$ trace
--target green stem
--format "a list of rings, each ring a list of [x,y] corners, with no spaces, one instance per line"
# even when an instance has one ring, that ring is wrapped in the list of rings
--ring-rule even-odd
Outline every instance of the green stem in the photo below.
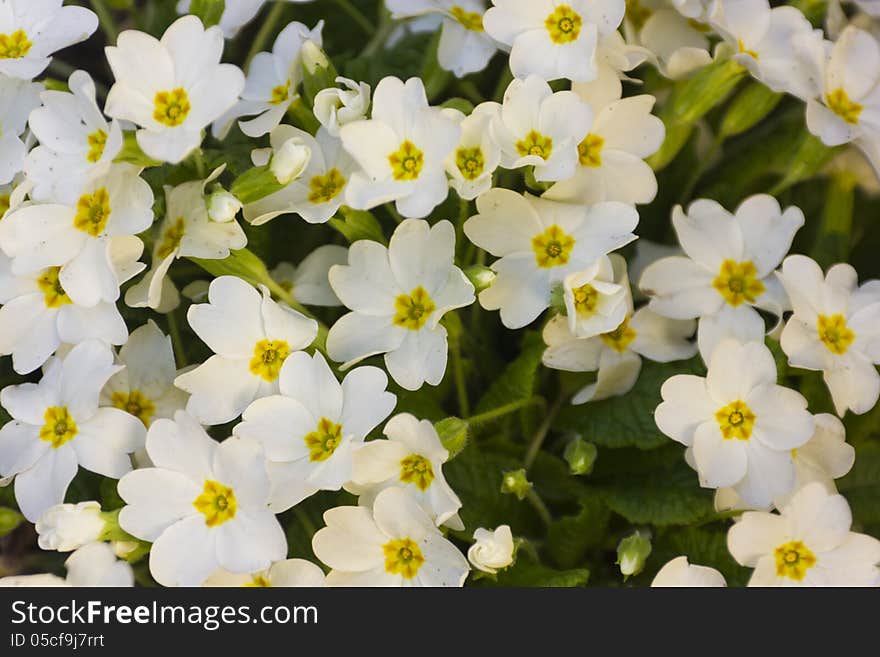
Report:
[[[361,58],[369,58],[375,56],[384,45],[393,28],[395,23],[391,18],[390,13],[380,7],[381,17],[379,25],[372,37],[360,55]]]
[[[95,13],[98,17],[100,25],[108,40],[111,45],[115,45],[118,37],[118,31],[112,13],[107,6],[104,0],[91,0],[90,4]]]
[[[452,358],[453,371],[457,393],[458,403],[460,414],[463,419],[467,419],[470,414],[469,400],[461,352],[461,340],[459,336],[450,341],[450,350]]]
[[[376,31],[376,27],[372,23],[361,11],[348,0],[335,0],[341,9],[352,18],[365,33],[369,36],[373,35]]]
[[[196,170],[197,175],[200,180],[204,180],[207,176],[203,152],[201,148],[197,148],[192,152],[191,157],[194,166]]]
[[[692,173],[685,185],[680,197],[680,204],[684,205],[690,200],[697,185],[711,164],[716,154],[723,144],[725,138],[723,134],[719,132],[715,137],[707,152],[700,158],[698,163],[693,169]]]
[[[527,471],[532,466],[557,415],[561,409],[564,398],[561,394],[554,402],[546,416],[534,435],[528,448],[524,461],[524,466]]]
[[[548,526],[552,524],[552,516],[546,505],[537,493],[533,489],[529,489],[526,495],[526,499],[533,507],[544,524]]]
[[[487,412],[472,416],[467,420],[469,425],[474,426],[492,421],[526,407],[546,403],[542,397],[535,396],[527,399],[512,402]]]
[[[166,314],[166,318],[168,327],[169,334],[171,338],[177,366],[178,369],[188,366],[188,360],[185,353],[184,343],[182,339],[182,335],[180,329],[179,322],[177,321],[176,310],[172,310]]]
[[[286,7],[284,2],[276,1],[263,22],[248,52],[245,62],[245,71],[255,55],[263,50],[283,15]]]
[[[316,527],[306,513],[298,506],[293,509],[296,517],[307,534],[311,537],[316,533]]]

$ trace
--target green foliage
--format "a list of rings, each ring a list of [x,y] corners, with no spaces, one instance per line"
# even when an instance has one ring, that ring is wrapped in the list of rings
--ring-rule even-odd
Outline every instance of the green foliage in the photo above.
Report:
[[[226,6],[225,0],[191,0],[190,7],[190,13],[199,17],[202,21],[205,27],[210,27],[218,24],[222,16]]]
[[[16,529],[24,520],[24,516],[16,510],[4,507],[0,507],[0,537],[6,536]]]
[[[525,335],[519,356],[508,365],[503,372],[492,384],[476,405],[475,413],[479,414],[488,412],[506,405],[531,398],[535,393],[541,358],[545,347],[540,335],[534,332],[530,332]]]
[[[382,228],[375,216],[370,211],[356,210],[343,206],[340,211],[342,218],[334,217],[330,219],[329,225],[343,235],[350,244],[363,239],[375,241],[383,244],[387,244]]]
[[[500,586],[526,586],[549,587],[578,587],[587,585],[590,575],[590,570],[583,568],[564,570],[557,570],[536,562],[526,556],[520,556],[513,566],[499,573],[495,582],[487,579],[480,581]]]

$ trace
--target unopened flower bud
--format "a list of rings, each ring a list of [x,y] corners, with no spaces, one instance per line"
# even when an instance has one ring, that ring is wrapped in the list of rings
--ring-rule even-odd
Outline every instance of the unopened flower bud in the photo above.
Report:
[[[330,62],[323,50],[313,40],[307,40],[302,44],[301,52],[303,64],[308,72],[314,75],[319,68],[324,69],[329,68]]]
[[[617,549],[618,559],[616,563],[620,566],[621,573],[627,578],[641,572],[645,565],[646,561],[652,550],[652,547],[649,533],[638,530],[631,535],[621,540]]]
[[[469,549],[467,555],[469,561],[477,569],[487,573],[494,574],[513,563],[514,553],[514,543],[510,527],[506,525],[502,525],[492,531],[479,527],[474,533],[475,542]]]
[[[575,437],[567,446],[564,453],[564,457],[570,468],[571,473],[575,475],[583,475],[588,474],[592,471],[597,455],[597,449],[595,445],[585,441],[579,437]]]
[[[502,479],[501,492],[508,494],[514,494],[519,500],[523,500],[531,489],[533,485],[527,480],[525,469],[523,469],[505,472]]]
[[[242,206],[240,200],[233,194],[221,188],[211,194],[208,198],[207,203],[209,218],[216,222],[223,223],[232,221]]]
[[[68,552],[99,539],[105,527],[105,521],[101,514],[101,507],[97,502],[89,501],[76,504],[61,504],[51,507],[45,511],[36,524],[36,529],[39,535],[38,542],[40,547],[45,550],[56,550],[62,552]]]
[[[294,137],[284,142],[274,153],[270,163],[270,169],[279,184],[285,185],[299,177],[308,165],[311,158],[311,149],[298,138]]]
[[[467,268],[464,272],[467,277],[474,286],[476,294],[491,286],[497,276],[495,272],[489,268],[481,265],[474,265]]]

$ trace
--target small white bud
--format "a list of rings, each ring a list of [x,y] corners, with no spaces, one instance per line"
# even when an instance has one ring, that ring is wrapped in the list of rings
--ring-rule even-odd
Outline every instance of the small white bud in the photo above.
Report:
[[[467,555],[469,561],[475,568],[487,573],[494,574],[513,563],[514,543],[510,527],[506,525],[501,525],[492,532],[483,528],[478,528],[474,533],[475,542],[469,549]]]
[[[313,109],[314,115],[324,128],[334,137],[338,137],[341,126],[364,118],[370,103],[371,88],[368,84],[341,77],[337,77],[336,82],[345,88],[326,88],[316,94]]]
[[[77,504],[61,504],[48,508],[36,523],[36,530],[39,534],[38,543],[43,550],[56,550],[62,552],[69,552],[98,539],[105,527],[105,521],[101,516],[101,507],[97,502],[90,501]]]
[[[301,50],[302,61],[307,71],[311,74],[315,74],[318,68],[325,69],[329,67],[330,63],[325,53],[318,44],[311,40],[306,40],[303,44]]]
[[[207,203],[209,218],[216,222],[223,223],[232,221],[237,213],[242,208],[242,204],[236,196],[225,190],[221,189],[209,195]]]
[[[294,137],[284,142],[274,153],[270,163],[270,169],[279,184],[285,185],[300,176],[308,165],[311,158],[311,150],[300,138]]]

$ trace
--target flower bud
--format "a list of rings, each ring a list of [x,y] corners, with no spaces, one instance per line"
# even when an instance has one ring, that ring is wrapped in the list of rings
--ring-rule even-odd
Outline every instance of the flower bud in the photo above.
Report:
[[[221,188],[211,194],[207,200],[208,213],[211,220],[221,223],[232,221],[242,206],[241,201],[233,194]]]
[[[620,569],[625,578],[640,573],[644,568],[646,561],[652,550],[650,535],[646,532],[638,530],[631,535],[621,540],[617,549],[618,559],[616,563],[620,566]]]
[[[36,524],[36,529],[39,535],[38,543],[43,550],[56,550],[62,552],[68,552],[99,539],[105,527],[105,521],[101,514],[101,507],[97,502],[89,501],[76,504],[60,504],[49,508],[40,518]]]
[[[572,475],[585,475],[591,473],[597,456],[597,449],[595,445],[585,441],[579,437],[575,437],[567,446],[564,453],[564,457],[570,468]]]
[[[301,49],[301,54],[304,67],[308,73],[314,75],[319,68],[324,69],[329,68],[330,62],[326,55],[319,45],[310,39],[304,42]]]
[[[478,528],[474,533],[475,542],[469,549],[467,555],[469,562],[477,569],[487,573],[494,574],[510,565],[514,558],[514,543],[510,527],[506,525],[501,525],[492,532],[483,528]]]
[[[311,158],[311,149],[298,138],[294,137],[284,142],[274,153],[270,163],[270,170],[279,184],[285,185],[300,176],[308,165]]]
[[[358,83],[353,80],[342,77],[336,77],[336,83],[341,84],[345,88],[328,87],[318,92],[315,97],[313,109],[314,115],[324,128],[333,136],[338,137],[342,126],[365,117],[370,103],[371,89],[367,83]]]
[[[463,271],[473,285],[477,294],[491,286],[497,276],[495,272],[489,268],[481,265],[472,265]]]
[[[505,472],[502,479],[501,492],[507,494],[514,494],[520,500],[524,499],[532,488],[532,484],[527,479],[525,470],[521,468],[522,469]]]

